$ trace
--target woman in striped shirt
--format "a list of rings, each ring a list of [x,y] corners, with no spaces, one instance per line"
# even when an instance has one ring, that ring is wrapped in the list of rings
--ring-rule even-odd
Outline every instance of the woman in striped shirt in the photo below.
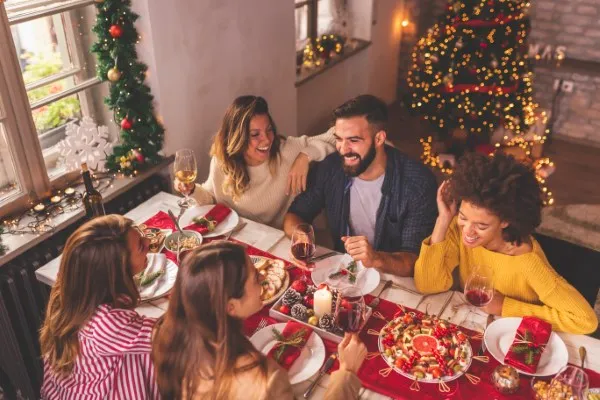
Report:
[[[151,338],[155,323],[154,319],[141,316],[134,311],[139,299],[139,292],[132,277],[145,268],[149,242],[134,228],[131,220],[117,215],[109,215],[92,220],[78,228],[68,239],[63,254],[56,284],[52,289],[44,323],[39,336],[44,364],[44,380],[41,391],[42,399],[80,400],[105,399],[159,399],[151,357]]]
[[[177,278],[163,322],[158,326],[152,352],[156,368],[158,384],[163,398],[171,400],[190,399],[233,400],[238,399],[267,400],[272,399],[285,400],[294,398],[288,375],[275,361],[262,355],[242,333],[242,321],[262,308],[260,296],[262,279],[241,245],[222,241],[208,244],[193,250],[186,256],[178,272]],[[366,355],[366,348],[357,337],[348,335],[338,348],[340,367],[331,377],[324,399],[357,399],[361,383],[356,373]]]

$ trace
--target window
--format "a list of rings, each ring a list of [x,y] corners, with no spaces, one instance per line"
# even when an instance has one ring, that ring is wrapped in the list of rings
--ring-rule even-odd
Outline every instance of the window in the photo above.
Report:
[[[345,7],[345,1],[341,0],[295,0],[295,16],[296,38],[296,51],[302,51],[308,42],[315,39],[320,35],[333,32],[342,34],[334,27],[336,12],[340,7]]]
[[[96,76],[94,55],[88,51],[95,39],[92,29],[96,14],[94,0],[7,0],[0,4],[0,102],[0,215],[4,214],[8,203],[33,197],[41,198],[46,195],[67,171],[62,165],[57,145],[65,136],[66,123],[79,121],[84,116],[90,116],[99,124],[107,125],[110,116],[102,104],[102,96],[106,88]]]

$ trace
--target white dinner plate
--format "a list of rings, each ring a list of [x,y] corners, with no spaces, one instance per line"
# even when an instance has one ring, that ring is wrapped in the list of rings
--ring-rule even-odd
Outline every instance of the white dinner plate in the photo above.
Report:
[[[208,238],[225,235],[234,229],[239,224],[239,215],[232,209],[231,213],[220,223],[216,227],[214,231],[204,234],[202,236]],[[201,217],[205,215],[215,206],[213,205],[192,207],[185,211],[180,220],[180,227],[183,229],[193,223],[193,218],[197,217]]]
[[[513,342],[515,337],[516,332],[523,318],[511,317],[499,319],[491,323],[487,328],[484,335],[485,344],[487,349],[498,362],[504,364],[504,358]],[[536,373],[530,373],[516,369],[523,374],[533,376],[549,376],[558,373],[560,369],[568,363],[568,352],[565,344],[561,338],[553,331],[549,340],[541,356]]]
[[[365,268],[361,261],[357,262],[357,281],[353,284],[348,281],[348,275],[337,278],[329,278],[329,275],[333,273],[342,264],[346,266],[353,261],[351,256],[347,254],[342,255],[336,255],[317,262],[315,267],[311,274],[311,277],[315,285],[326,283],[335,288],[342,289],[345,287],[354,286],[360,289],[363,295],[369,294],[376,289],[380,282],[380,276],[379,271],[374,268]]]
[[[159,285],[153,295],[149,297],[142,297],[141,300],[142,302],[146,302],[160,298],[166,295],[170,292],[174,285],[177,276],[178,268],[174,262],[167,258],[166,273],[157,279],[160,279]]]
[[[325,359],[326,354],[325,347],[321,338],[313,331],[309,338],[300,355],[292,365],[288,373],[289,378],[292,385],[302,382],[310,378],[319,371]],[[257,350],[266,355],[276,343],[272,330],[276,329],[281,333],[285,327],[286,323],[278,323],[266,327],[254,334],[250,339],[251,342]]]

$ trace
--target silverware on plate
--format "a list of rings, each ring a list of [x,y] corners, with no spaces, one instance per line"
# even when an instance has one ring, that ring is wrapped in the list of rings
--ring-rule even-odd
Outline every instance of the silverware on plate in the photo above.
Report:
[[[481,345],[480,349],[478,353],[479,356],[483,356],[485,353],[486,349],[485,345],[485,341],[482,337]],[[484,332],[485,335],[485,330],[487,330],[488,326],[494,321],[494,316],[493,314],[489,314],[486,321],[486,325]]]
[[[581,368],[583,369],[584,367],[587,355],[587,352],[585,347],[584,346],[580,346],[579,349],[579,353],[581,361]]]
[[[339,254],[339,253],[335,251],[331,251],[315,257],[314,256],[311,260],[311,262],[319,261]]]
[[[373,309],[377,307],[380,301],[380,297],[385,290],[389,288],[392,284],[392,281],[390,280],[386,280],[384,284],[378,295],[370,302],[369,307],[371,307]]]
[[[176,228],[180,233],[181,235],[185,237],[186,236],[185,234],[180,227],[177,219],[174,214],[171,210],[168,210],[168,214],[174,224]]]
[[[314,389],[324,374],[328,372],[331,368],[338,357],[338,353],[334,353],[327,359],[321,368],[319,374],[311,384],[303,395],[304,398],[307,399],[310,397]]]
[[[239,224],[226,235],[225,240],[229,240],[232,235],[242,230],[247,224],[246,222],[241,222],[243,223]]]
[[[266,327],[268,322],[267,320],[263,318],[259,323],[254,331],[250,337],[253,336],[261,330]]]

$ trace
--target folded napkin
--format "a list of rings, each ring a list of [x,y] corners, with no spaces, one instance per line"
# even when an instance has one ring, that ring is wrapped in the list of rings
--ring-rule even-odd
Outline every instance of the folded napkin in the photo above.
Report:
[[[552,328],[551,324],[538,318],[525,316],[522,319],[521,323],[517,330],[514,340],[505,357],[504,362],[516,368],[528,373],[535,373],[540,359],[543,352],[552,332]]]
[[[196,231],[202,234],[206,234],[212,232],[216,227],[220,223],[231,213],[231,209],[224,205],[220,204],[216,204],[213,208],[202,217],[194,219],[194,223],[184,228]]]
[[[166,269],[167,259],[164,253],[148,253],[147,256],[148,265],[138,278],[139,279],[138,288],[140,292],[140,298],[145,299],[153,297],[157,290],[160,286],[166,273]]]
[[[350,263],[342,262],[336,267],[332,269],[326,279],[326,283],[330,283],[330,285],[340,289],[353,286],[363,287],[365,283],[366,268],[364,268],[360,262],[351,261]]]
[[[143,223],[147,226],[155,228],[164,229],[168,229],[172,230],[175,229],[175,226],[168,214],[162,211],[160,211],[152,217]]]
[[[312,329],[300,323],[293,321],[289,321],[281,333],[274,329],[273,330],[277,342],[269,352],[268,356],[273,358],[278,364],[287,370],[289,370],[293,364],[300,355],[309,338],[313,331]]]

